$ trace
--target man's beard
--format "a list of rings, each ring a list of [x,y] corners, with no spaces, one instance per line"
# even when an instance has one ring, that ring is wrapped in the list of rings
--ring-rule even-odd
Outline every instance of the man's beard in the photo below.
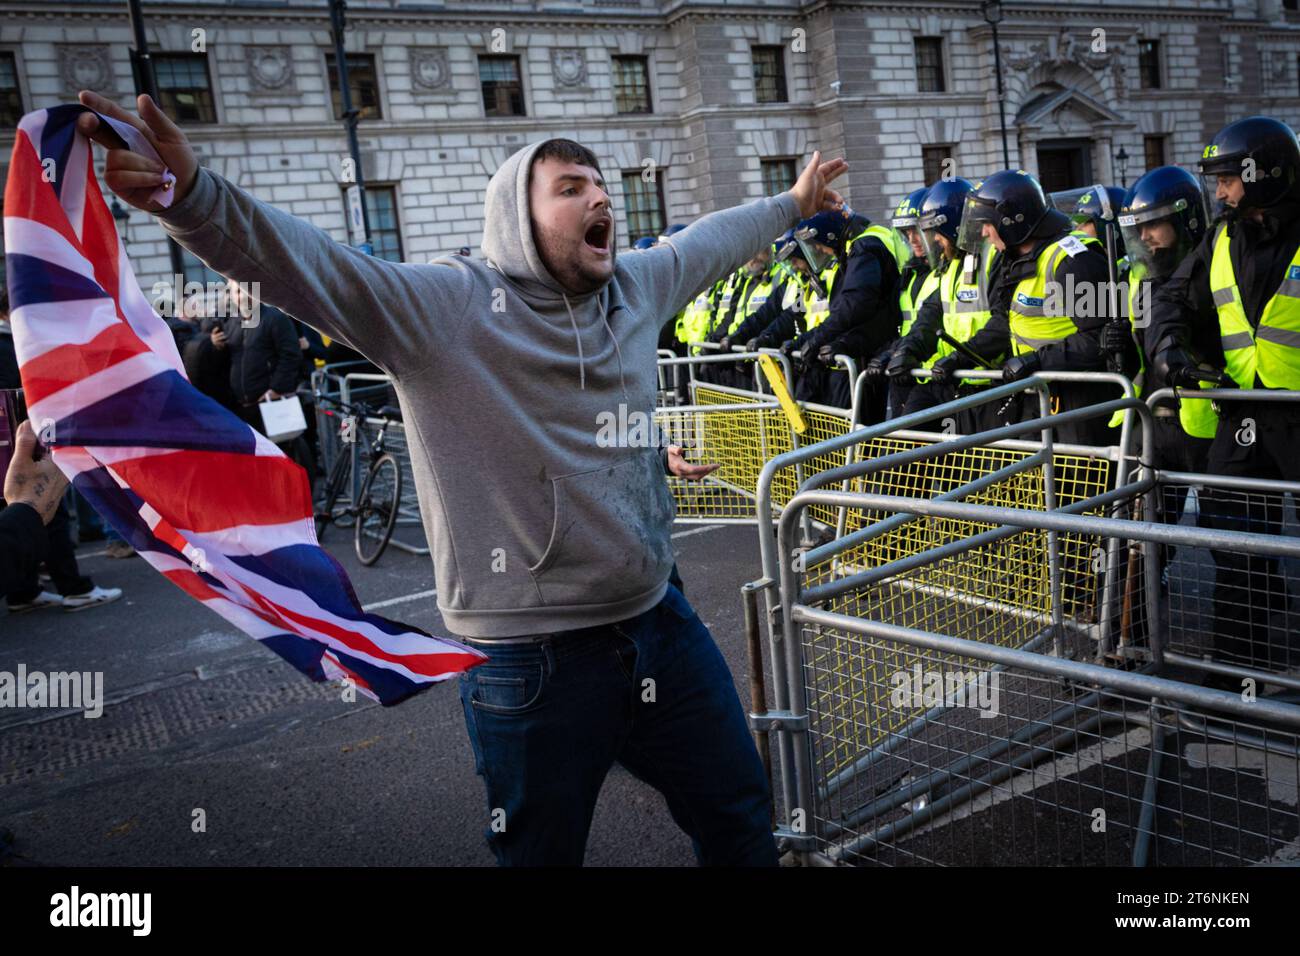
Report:
[[[554,278],[568,291],[573,294],[583,295],[598,291],[610,281],[616,254],[613,245],[611,228],[609,274],[602,268],[592,269],[585,267],[581,260],[585,245],[585,239],[581,238],[575,243],[572,239],[535,227],[534,231],[536,244],[544,265]]]

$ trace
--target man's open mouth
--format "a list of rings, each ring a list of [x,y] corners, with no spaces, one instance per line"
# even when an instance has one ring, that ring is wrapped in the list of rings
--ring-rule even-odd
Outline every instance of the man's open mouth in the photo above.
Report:
[[[601,253],[608,253],[613,229],[612,219],[603,216],[590,226],[584,236],[585,243],[594,250]]]

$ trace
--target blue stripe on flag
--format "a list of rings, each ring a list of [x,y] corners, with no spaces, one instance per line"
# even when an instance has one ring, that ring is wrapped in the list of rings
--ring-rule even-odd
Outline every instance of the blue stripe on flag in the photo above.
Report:
[[[256,436],[250,427],[216,401],[200,392],[177,372],[170,368],[163,372],[84,407],[56,423],[55,430],[59,443],[67,445],[129,447],[134,446],[250,454],[256,451]]]
[[[51,157],[55,159],[56,173],[51,184],[56,194],[60,197],[65,177],[63,173],[67,167],[69,155],[75,143],[76,133],[75,121],[82,112],[88,112],[88,108],[75,104],[65,104],[48,109],[42,135],[42,143],[37,144],[42,161]]]
[[[53,263],[21,253],[11,252],[4,258],[7,268],[11,311],[25,305],[51,302],[110,298],[100,285],[92,279]]]

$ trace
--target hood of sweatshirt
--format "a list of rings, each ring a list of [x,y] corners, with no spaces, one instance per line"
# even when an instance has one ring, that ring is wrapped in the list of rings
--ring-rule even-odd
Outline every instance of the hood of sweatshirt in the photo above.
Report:
[[[621,305],[614,300],[609,281],[593,292],[575,293],[567,289],[549,272],[535,243],[530,206],[530,176],[533,157],[544,141],[523,147],[507,158],[488,183],[485,200],[485,228],[481,246],[490,267],[509,280],[518,295],[537,312],[550,317],[566,316],[573,332],[575,353],[579,360],[579,387],[586,388],[586,364],[575,306],[585,319],[594,311],[614,345],[622,388],[625,394],[627,390],[621,349],[609,321],[609,314]]]

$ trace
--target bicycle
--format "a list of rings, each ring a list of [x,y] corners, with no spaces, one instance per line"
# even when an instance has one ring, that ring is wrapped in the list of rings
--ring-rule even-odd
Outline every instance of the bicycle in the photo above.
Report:
[[[392,536],[400,507],[402,488],[402,474],[397,460],[385,450],[385,431],[394,423],[401,424],[401,409],[387,405],[375,410],[361,403],[349,404],[336,400],[332,403],[348,414],[340,423],[340,436],[343,446],[326,479],[322,509],[313,512],[318,542],[331,522],[345,527],[340,518],[353,518],[354,546],[358,560],[365,566],[372,566],[384,552]],[[374,440],[365,447],[369,464],[357,499],[346,507],[338,508],[338,501],[351,479],[352,456],[347,446],[357,440],[356,430],[369,418],[379,418],[381,423]],[[338,413],[325,409],[325,416],[333,417]]]

